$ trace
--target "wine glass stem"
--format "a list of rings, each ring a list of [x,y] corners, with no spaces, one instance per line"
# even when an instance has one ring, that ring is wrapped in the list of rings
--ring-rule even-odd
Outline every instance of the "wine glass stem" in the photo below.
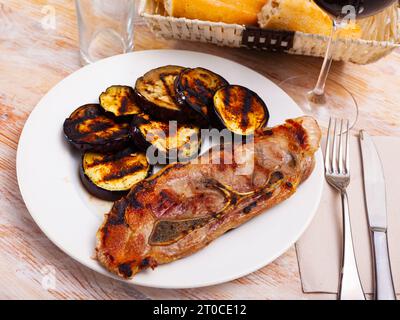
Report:
[[[322,96],[324,96],[325,92],[325,86],[329,73],[333,58],[333,51],[335,46],[335,42],[334,39],[338,30],[338,24],[335,19],[334,21],[333,19],[333,25],[330,37],[328,42],[324,60],[318,80],[316,85],[312,92],[313,95]]]

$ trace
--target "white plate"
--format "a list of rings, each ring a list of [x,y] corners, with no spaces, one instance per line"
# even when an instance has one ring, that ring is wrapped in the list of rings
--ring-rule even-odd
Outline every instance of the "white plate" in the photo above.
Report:
[[[156,50],[138,52],[112,57],[85,67],[66,78],[53,88],[38,104],[27,121],[19,143],[17,159],[17,172],[20,189],[27,207],[33,218],[48,238],[67,254],[88,267],[104,274],[112,276],[92,258],[95,245],[95,234],[111,204],[94,198],[87,193],[79,181],[78,172],[79,155],[70,148],[63,137],[62,124],[74,109],[83,104],[96,102],[100,93],[109,86],[115,84],[125,84],[133,86],[138,77],[153,68],[170,64],[192,67],[201,66],[212,70],[220,74],[232,83],[243,85],[257,92],[267,104],[271,113],[270,126],[282,123],[285,119],[300,116],[301,111],[291,98],[272,82],[261,75],[237,63],[214,56],[186,51]],[[167,288],[189,288],[213,285],[239,278],[257,270],[271,262],[285,252],[301,235],[312,220],[321,196],[323,176],[322,155],[318,151],[316,168],[310,178],[301,186],[293,197],[235,230],[221,237],[199,252],[187,258],[139,274],[129,283],[152,287]]]

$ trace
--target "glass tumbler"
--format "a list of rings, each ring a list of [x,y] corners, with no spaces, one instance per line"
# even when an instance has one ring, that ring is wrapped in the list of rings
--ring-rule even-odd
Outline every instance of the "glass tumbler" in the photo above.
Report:
[[[135,4],[135,0],[75,0],[79,32],[80,52],[81,63],[85,65],[107,57],[133,51],[134,47],[134,30]]]

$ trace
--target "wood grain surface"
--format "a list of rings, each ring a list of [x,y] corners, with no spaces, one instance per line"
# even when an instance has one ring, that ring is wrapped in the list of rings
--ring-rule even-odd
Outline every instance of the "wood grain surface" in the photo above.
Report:
[[[0,0],[0,299],[222,299],[332,299],[333,295],[317,294],[306,295],[302,293],[296,256],[294,247],[271,264],[248,276],[232,282],[207,288],[186,290],[162,290],[132,286],[96,273],[76,262],[62,252],[46,238],[33,221],[23,202],[18,188],[15,165],[17,145],[22,128],[29,114],[43,95],[66,76],[79,69],[78,38],[74,1],[70,0],[27,1],[23,0]],[[360,118],[356,129],[365,128],[373,134],[400,136],[400,53],[396,52],[376,63],[366,66],[341,63],[334,63],[331,74],[333,79],[347,86],[354,94],[360,106]],[[258,71],[274,81],[278,82],[296,74],[306,73],[316,78],[321,64],[321,59],[251,51],[243,49],[231,49],[195,43],[159,40],[149,30],[138,17],[135,24],[136,40],[136,50],[169,48],[200,51],[231,59]],[[49,11],[54,10],[56,26],[50,29],[44,19]]]

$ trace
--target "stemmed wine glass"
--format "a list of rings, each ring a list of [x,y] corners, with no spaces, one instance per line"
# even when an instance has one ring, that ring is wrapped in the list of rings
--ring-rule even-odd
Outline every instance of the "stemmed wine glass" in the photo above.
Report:
[[[358,117],[358,108],[357,103],[350,91],[340,84],[328,78],[329,71],[332,63],[335,41],[334,40],[340,27],[344,25],[349,21],[363,18],[374,15],[381,11],[398,0],[314,0],[314,2],[332,18],[333,28],[328,42],[325,56],[320,74],[316,84],[315,81],[308,76],[297,76],[287,79],[280,84],[283,89],[292,96],[292,97],[306,114],[311,115],[319,121],[320,125],[326,125],[331,117],[348,119],[350,123],[350,127],[353,127]]]

